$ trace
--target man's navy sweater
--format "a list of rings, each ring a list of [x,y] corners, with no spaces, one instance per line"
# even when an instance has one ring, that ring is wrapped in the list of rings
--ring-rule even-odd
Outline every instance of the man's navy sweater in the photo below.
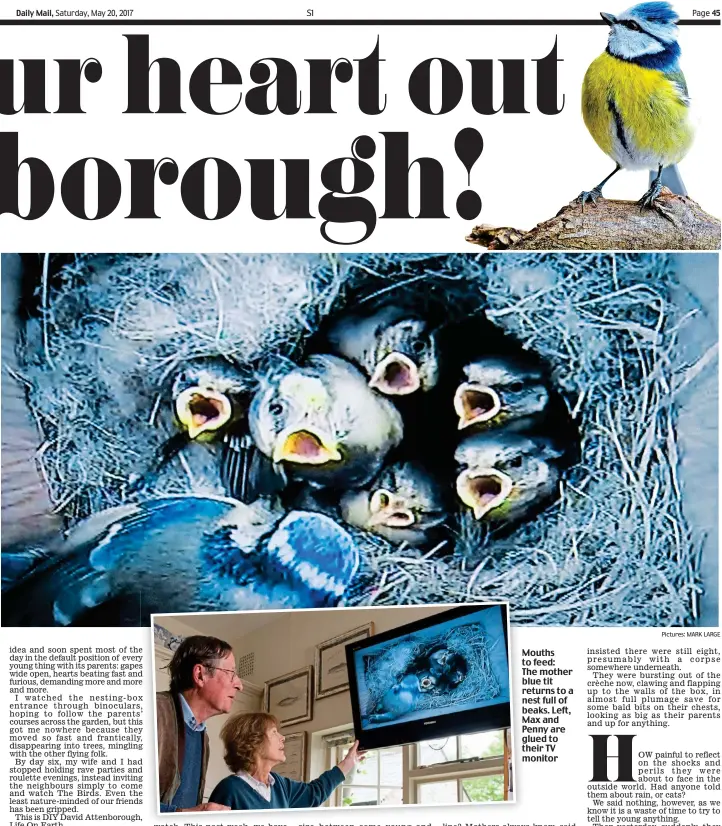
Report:
[[[164,810],[169,811],[175,811],[179,809],[191,808],[197,805],[198,790],[200,781],[202,754],[203,731],[193,729],[185,723],[185,744],[183,762],[180,774],[180,785],[173,798],[171,806]]]
[[[235,810],[302,808],[310,808],[319,806],[329,797],[335,788],[344,781],[344,773],[336,766],[309,783],[297,782],[273,773],[274,782],[272,786],[271,799],[267,801],[247,783],[237,775],[231,775],[220,782],[216,787],[210,797],[210,802],[226,805]]]

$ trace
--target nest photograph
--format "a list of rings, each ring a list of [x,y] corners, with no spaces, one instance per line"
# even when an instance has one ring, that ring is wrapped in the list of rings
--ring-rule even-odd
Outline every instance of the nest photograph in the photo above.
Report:
[[[661,626],[717,625],[717,601],[717,262],[715,254],[486,252],[478,254],[210,255],[3,255],[2,552],[3,625],[149,625],[150,613],[508,601],[513,624]]]
[[[441,630],[433,628],[399,637],[366,649],[358,655],[357,672],[360,714],[365,728],[371,728],[475,709],[494,704],[510,702],[509,672],[501,614],[479,612],[448,623]]]

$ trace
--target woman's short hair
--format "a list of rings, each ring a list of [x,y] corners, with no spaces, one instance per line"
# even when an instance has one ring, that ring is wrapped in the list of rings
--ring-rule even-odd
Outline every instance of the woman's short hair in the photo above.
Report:
[[[229,718],[222,727],[220,735],[225,748],[224,760],[230,771],[234,773],[243,770],[250,773],[254,769],[259,748],[264,740],[267,732],[273,725],[280,730],[280,721],[273,715],[264,712],[239,713]]]
[[[232,653],[232,647],[226,642],[217,638],[209,636],[194,635],[184,639],[176,650],[168,667],[170,678],[170,690],[175,693],[179,693],[194,687],[193,670],[197,664],[201,664],[210,669],[218,665],[218,661],[223,659]]]

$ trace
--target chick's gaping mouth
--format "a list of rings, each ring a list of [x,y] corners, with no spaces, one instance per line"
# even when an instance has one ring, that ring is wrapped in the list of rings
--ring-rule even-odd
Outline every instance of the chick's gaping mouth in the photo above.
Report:
[[[342,457],[335,443],[329,438],[308,429],[297,429],[283,434],[279,437],[273,458],[275,462],[283,461],[308,465],[321,465],[331,462],[340,461]]]
[[[393,494],[389,491],[381,488],[373,492],[369,503],[370,515],[367,525],[371,528],[381,526],[392,528],[407,528],[416,523],[416,517],[404,498]]]
[[[191,416],[193,423],[199,426],[209,423],[221,416],[223,412],[223,406],[220,401],[200,394],[194,394],[188,404],[188,410]]]
[[[513,482],[509,476],[495,469],[474,471],[465,471],[458,476],[456,485],[458,495],[462,502],[472,509],[476,519],[481,519],[490,511],[500,505],[507,499],[513,488]]]
[[[421,385],[418,367],[409,357],[397,352],[393,352],[378,363],[368,384],[386,395],[408,395],[419,389]]]
[[[224,394],[194,386],[182,392],[176,400],[176,412],[181,425],[186,428],[191,439],[195,438],[203,433],[216,431],[229,421],[232,413],[231,402]]]
[[[455,409],[459,418],[458,428],[463,429],[474,424],[485,422],[494,418],[501,411],[501,401],[496,391],[491,388],[480,385],[464,384],[457,389],[454,401]]]

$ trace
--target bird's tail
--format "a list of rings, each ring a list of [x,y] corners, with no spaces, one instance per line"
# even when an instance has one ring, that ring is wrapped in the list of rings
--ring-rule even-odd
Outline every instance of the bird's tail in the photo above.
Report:
[[[672,191],[672,193],[685,196],[688,194],[682,179],[677,165],[674,164],[663,169],[661,177],[661,183]],[[650,185],[656,177],[656,173],[651,170],[649,179]]]

